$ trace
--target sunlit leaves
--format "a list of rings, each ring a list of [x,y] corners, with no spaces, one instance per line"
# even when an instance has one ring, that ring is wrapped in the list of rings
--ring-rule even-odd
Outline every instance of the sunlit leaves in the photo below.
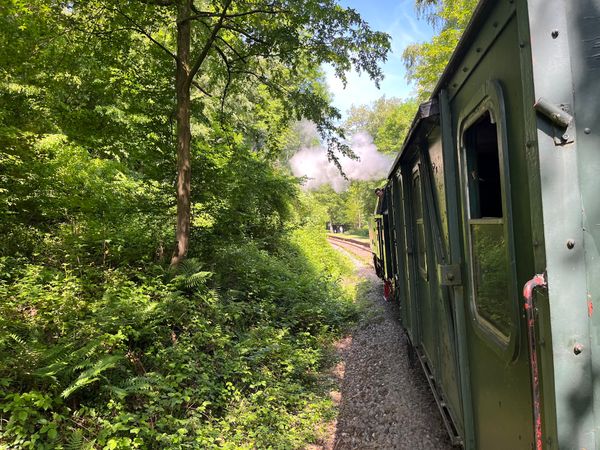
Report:
[[[474,0],[417,0],[417,7],[427,15],[429,21],[437,27],[439,31],[429,42],[415,43],[407,47],[403,54],[404,63],[407,70],[407,80],[416,82],[419,99],[426,100],[433,90],[459,40],[462,33],[467,24],[478,1]]]
[[[387,153],[393,153],[398,152],[409,130],[418,106],[416,101],[411,99],[407,100],[403,100],[395,98],[387,99],[384,97],[369,105],[353,106],[346,121],[346,126],[351,133],[366,132],[370,134],[379,152]]]

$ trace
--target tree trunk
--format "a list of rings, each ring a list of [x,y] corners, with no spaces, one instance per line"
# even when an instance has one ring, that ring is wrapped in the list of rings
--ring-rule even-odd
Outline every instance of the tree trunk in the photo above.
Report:
[[[170,265],[176,265],[184,259],[188,251],[190,232],[191,208],[191,127],[190,123],[191,113],[190,104],[191,104],[189,79],[190,71],[191,24],[188,19],[191,15],[191,0],[182,0],[178,1],[177,50],[176,86],[177,104],[177,210],[176,245]]]

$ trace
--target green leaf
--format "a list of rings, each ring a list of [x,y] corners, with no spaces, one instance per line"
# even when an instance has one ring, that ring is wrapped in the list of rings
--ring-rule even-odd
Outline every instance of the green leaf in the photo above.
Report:
[[[58,433],[56,428],[53,427],[48,430],[47,435],[50,440],[54,440],[58,437]]]

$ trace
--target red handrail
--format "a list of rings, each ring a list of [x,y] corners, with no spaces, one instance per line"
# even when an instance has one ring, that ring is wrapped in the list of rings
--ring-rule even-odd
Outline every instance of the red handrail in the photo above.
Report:
[[[535,326],[535,317],[533,297],[533,292],[536,287],[546,287],[546,281],[544,275],[537,274],[523,286],[523,296],[525,300],[524,307],[526,312],[527,322],[527,328],[531,376],[532,387],[534,426],[535,446],[536,450],[542,450],[542,446],[543,442],[542,437],[541,408],[541,404],[539,382],[539,374],[536,347]]]

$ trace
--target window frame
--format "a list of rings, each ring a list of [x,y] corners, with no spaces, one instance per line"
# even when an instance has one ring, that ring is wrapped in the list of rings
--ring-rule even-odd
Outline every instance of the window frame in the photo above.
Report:
[[[512,209],[510,194],[510,181],[507,126],[504,98],[501,83],[497,80],[490,80],[483,86],[465,107],[458,120],[457,142],[462,203],[464,253],[467,265],[466,269],[469,297],[468,306],[477,332],[481,338],[489,344],[491,348],[508,362],[513,361],[518,357],[520,337],[519,293],[517,286]],[[509,317],[511,322],[510,332],[507,337],[492,323],[480,314],[477,305],[475,287],[473,240],[471,228],[473,221],[489,221],[491,220],[502,220],[505,240],[507,248],[508,269],[510,305]],[[471,218],[471,202],[469,189],[470,185],[467,161],[467,143],[465,137],[467,130],[487,113],[490,115],[490,120],[496,125],[498,154],[500,176],[502,209],[503,214],[501,219],[493,219]]]
[[[413,202],[418,198],[420,205],[421,218],[419,219],[415,216],[414,205],[412,207],[414,218],[414,243],[413,247],[417,249],[416,256],[417,269],[421,276],[425,281],[429,281],[427,254],[427,238],[425,226],[425,205],[423,191],[421,168],[421,163],[419,160],[412,169],[411,180],[412,202]],[[423,247],[422,250],[419,242],[419,225],[421,225],[423,232]],[[423,262],[423,267],[421,266],[421,262]]]

